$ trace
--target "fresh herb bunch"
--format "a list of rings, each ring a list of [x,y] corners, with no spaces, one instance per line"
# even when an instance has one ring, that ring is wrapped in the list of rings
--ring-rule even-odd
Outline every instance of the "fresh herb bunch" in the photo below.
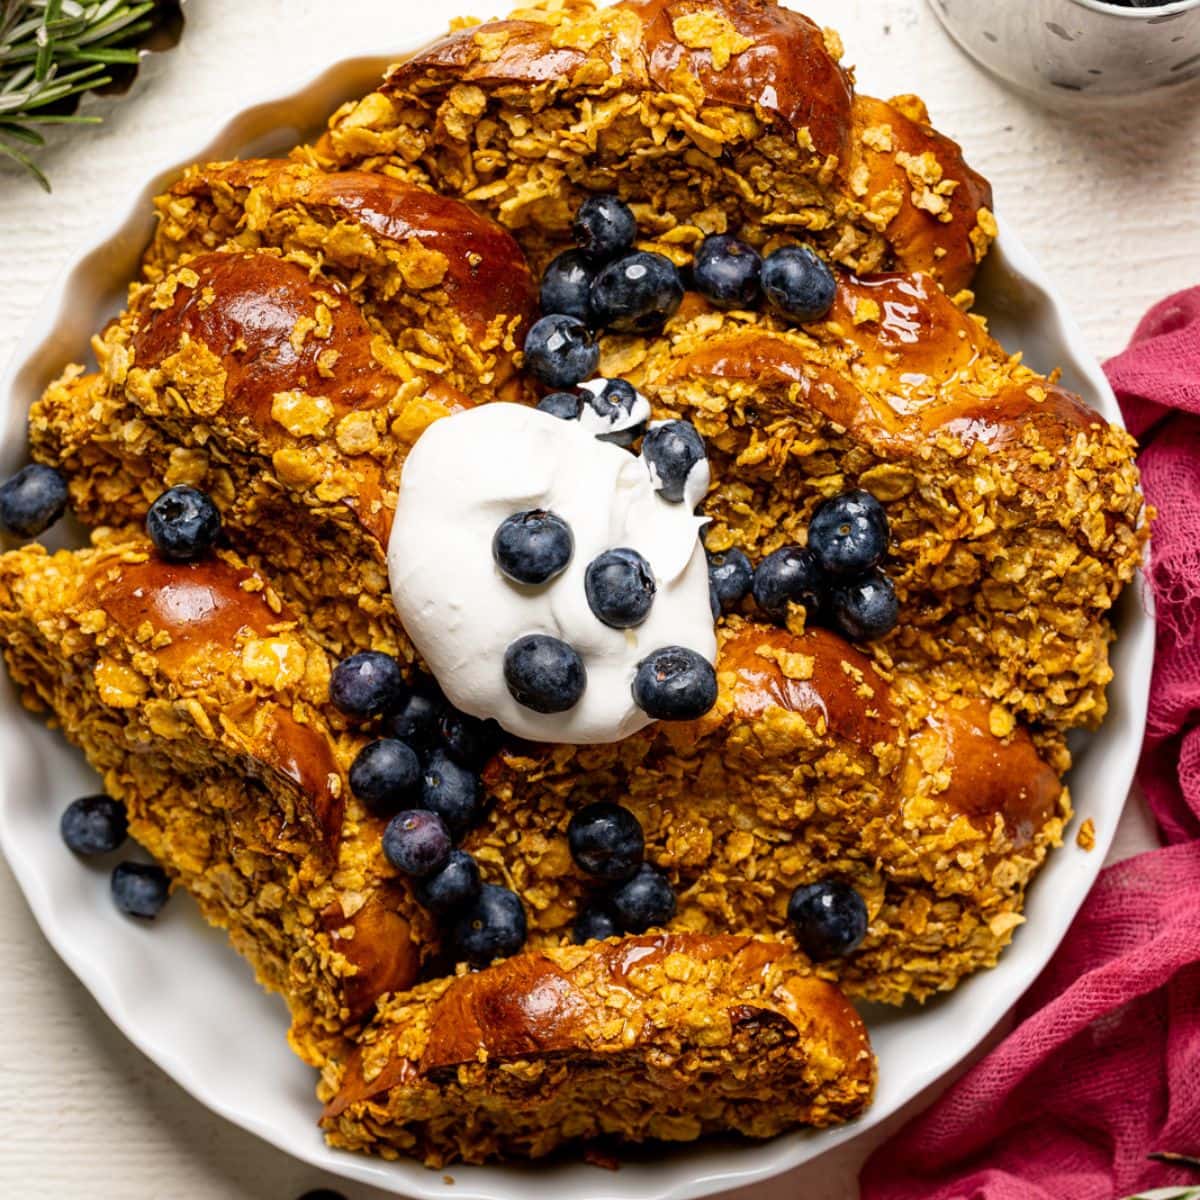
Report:
[[[129,3],[122,0],[0,0],[0,154],[21,163],[48,192],[49,182],[30,154],[45,142],[37,127],[58,124],[90,125],[99,123],[99,117],[75,115],[72,108],[79,94],[112,83],[112,68],[138,63],[137,43],[154,27],[156,0]]]

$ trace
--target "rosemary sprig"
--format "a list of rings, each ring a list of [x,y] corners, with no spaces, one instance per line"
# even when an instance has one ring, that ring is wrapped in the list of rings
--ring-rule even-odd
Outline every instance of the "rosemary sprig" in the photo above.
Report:
[[[45,143],[37,127],[58,124],[91,125],[99,123],[99,117],[74,114],[71,101],[81,94],[112,82],[110,67],[138,62],[137,42],[154,26],[155,0],[0,0],[0,156],[10,158],[26,168],[48,192],[51,185],[30,154]]]

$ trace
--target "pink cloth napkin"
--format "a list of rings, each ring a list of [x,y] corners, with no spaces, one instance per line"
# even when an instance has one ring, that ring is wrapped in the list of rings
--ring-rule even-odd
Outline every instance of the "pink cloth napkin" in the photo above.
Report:
[[[1149,574],[1158,613],[1157,655],[1139,779],[1168,846],[1105,869],[1055,957],[1017,1007],[1015,1030],[938,1101],[871,1156],[861,1176],[862,1200],[1115,1200],[1143,1189],[1200,1183],[1200,1173],[1150,1162],[1148,1153],[1168,1151],[1200,1157],[1200,292],[1199,288],[1171,297],[1146,314],[1128,349],[1106,366],[1129,427],[1141,442],[1140,462],[1147,499],[1157,508]]]

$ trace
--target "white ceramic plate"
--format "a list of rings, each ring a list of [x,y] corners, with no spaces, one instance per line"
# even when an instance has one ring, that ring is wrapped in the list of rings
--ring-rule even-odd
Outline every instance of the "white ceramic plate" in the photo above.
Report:
[[[326,1147],[316,1127],[315,1077],[287,1049],[285,1005],[261,991],[222,935],[206,926],[185,894],[177,895],[157,922],[148,927],[120,917],[108,900],[108,867],[88,867],[64,850],[57,831],[59,813],[69,800],[99,787],[79,755],[21,709],[5,676],[0,696],[0,842],[44,934],[114,1022],[138,1047],[202,1103],[285,1152],[335,1174],[404,1195],[446,1200],[443,1173],[336,1152]],[[1142,735],[1153,644],[1151,619],[1137,585],[1127,590],[1118,611],[1110,714],[1101,733],[1081,743],[1070,781],[1080,817],[1095,820],[1098,845],[1086,854],[1071,841],[1053,855],[1028,897],[1027,920],[999,965],[922,1010],[870,1012],[868,1018],[880,1068],[878,1099],[862,1120],[838,1130],[788,1136],[760,1145],[706,1143],[631,1161],[614,1173],[579,1164],[454,1169],[457,1200],[653,1200],[702,1196],[783,1173],[877,1124],[960,1062],[980,1042],[1037,975],[1058,944],[1100,869],[1132,778]],[[386,64],[381,58],[344,62],[293,93],[247,110],[210,141],[155,176],[124,218],[98,233],[46,301],[25,340],[28,351],[0,384],[0,472],[10,473],[25,457],[25,420],[28,406],[65,363],[87,358],[89,337],[120,305],[152,228],[150,199],[185,163],[282,151],[316,131],[339,102],[370,90]],[[1112,392],[1036,263],[1001,221],[1001,236],[978,282],[980,305],[1000,339],[1043,369],[1062,366],[1065,383],[1112,422],[1121,420]]]

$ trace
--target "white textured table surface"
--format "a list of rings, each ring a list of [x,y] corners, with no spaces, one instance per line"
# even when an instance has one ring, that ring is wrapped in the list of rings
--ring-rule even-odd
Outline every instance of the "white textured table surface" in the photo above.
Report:
[[[966,144],[971,162],[994,181],[998,205],[1055,277],[1096,352],[1105,356],[1121,348],[1143,310],[1163,294],[1200,281],[1200,99],[1195,92],[1140,107],[1073,117],[1050,114],[1015,96],[977,70],[950,44],[921,0],[808,0],[798,6],[842,31],[863,90],[883,95],[915,90],[924,94],[939,126]],[[44,943],[6,867],[0,864],[0,1127],[0,1195],[56,1200],[286,1200],[318,1185],[338,1186],[210,1115],[124,1041]],[[125,208],[150,171],[209,138],[243,103],[245,86],[288,85],[345,56],[385,53],[460,11],[483,7],[465,0],[189,0],[187,32],[179,49],[150,63],[128,101],[106,106],[106,125],[58,142],[44,161],[57,189],[49,198],[19,174],[0,173],[0,365],[17,351],[29,313],[100,217]],[[754,1200],[852,1200],[862,1148],[852,1147],[769,1186],[753,1189]],[[1137,805],[1126,816],[1114,854],[1127,854],[1151,844],[1147,821]],[[350,1200],[377,1200],[378,1193],[346,1187]]]

